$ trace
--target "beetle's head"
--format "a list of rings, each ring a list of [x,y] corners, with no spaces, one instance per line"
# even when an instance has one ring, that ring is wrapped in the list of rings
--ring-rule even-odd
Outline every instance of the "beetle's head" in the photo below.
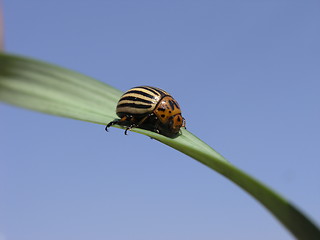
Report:
[[[175,115],[170,119],[168,123],[169,131],[174,134],[178,134],[180,130],[181,127],[185,127],[185,119],[183,118],[181,114],[177,114]]]

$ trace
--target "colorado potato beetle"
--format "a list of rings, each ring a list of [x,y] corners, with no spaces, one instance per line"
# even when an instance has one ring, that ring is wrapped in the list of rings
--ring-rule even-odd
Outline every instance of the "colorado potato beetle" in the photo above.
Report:
[[[185,119],[182,117],[180,107],[178,103],[170,94],[163,90],[158,88],[147,86],[138,86],[130,89],[121,96],[116,108],[116,114],[121,119],[116,119],[108,124],[105,129],[107,131],[110,126],[117,124],[126,127],[125,134],[132,128],[136,127],[153,131],[169,137],[174,137],[178,135],[181,127],[185,127]]]

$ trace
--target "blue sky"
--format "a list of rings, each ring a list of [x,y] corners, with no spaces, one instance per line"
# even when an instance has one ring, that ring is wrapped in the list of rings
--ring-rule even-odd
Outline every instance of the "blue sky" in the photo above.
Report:
[[[119,1],[78,1],[3,0],[6,51],[47,61],[86,74],[124,91],[134,86],[144,84],[163,88],[172,94],[179,102],[189,130],[209,144],[235,165],[272,187],[310,216],[319,226],[320,222],[320,156],[319,152],[320,140],[320,93],[320,5],[319,1]],[[132,239],[140,240],[177,239],[292,239],[291,235],[256,201],[228,180],[188,157],[144,136],[131,132],[126,137],[120,129],[112,129],[106,134],[103,126],[43,114],[1,104],[0,144],[1,148],[0,171],[0,204],[0,240],[111,239],[115,240]]]

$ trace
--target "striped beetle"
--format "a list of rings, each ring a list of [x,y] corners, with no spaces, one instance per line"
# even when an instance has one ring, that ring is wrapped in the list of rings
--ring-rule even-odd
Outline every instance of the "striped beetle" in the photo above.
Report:
[[[182,117],[180,107],[176,100],[167,92],[158,88],[147,86],[138,86],[130,89],[122,95],[117,105],[116,113],[120,118],[110,122],[105,128],[107,132],[110,126],[117,124],[126,127],[125,134],[127,134],[127,131],[134,127],[137,127],[153,131],[169,137],[174,137],[178,135],[181,127],[185,127],[185,119]]]

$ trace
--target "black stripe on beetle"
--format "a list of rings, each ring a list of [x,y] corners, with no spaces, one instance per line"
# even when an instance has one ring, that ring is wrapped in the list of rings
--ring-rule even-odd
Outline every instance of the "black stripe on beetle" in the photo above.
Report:
[[[151,105],[138,104],[134,103],[121,103],[123,104],[119,104],[117,107],[117,108],[128,107],[136,108],[145,109],[151,108]]]
[[[163,95],[163,92],[161,92],[158,90],[154,88],[150,87],[146,87],[142,86],[143,87],[139,87],[139,88],[147,90],[151,92],[155,95],[159,95],[157,96],[162,95]]]
[[[136,90],[132,90],[127,92],[122,96],[130,95],[130,93],[140,94],[141,95],[149,98],[152,99],[154,98],[154,96],[143,91]],[[122,99],[123,98],[119,99],[122,100]]]
[[[143,99],[138,97],[130,96],[125,96],[123,97],[122,97],[120,101],[128,100],[131,101],[136,101],[145,103],[152,104],[153,102],[149,100]]]

